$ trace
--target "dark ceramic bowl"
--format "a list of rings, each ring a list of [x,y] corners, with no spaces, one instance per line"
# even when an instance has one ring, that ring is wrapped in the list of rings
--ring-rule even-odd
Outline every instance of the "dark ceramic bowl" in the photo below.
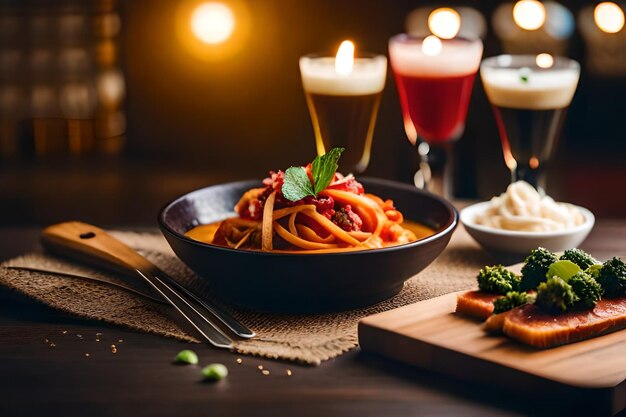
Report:
[[[391,199],[407,219],[419,222],[435,229],[436,234],[411,243],[380,249],[338,253],[314,254],[290,254],[231,249],[199,242],[185,236],[185,232],[197,225],[215,222],[234,215],[233,207],[243,193],[250,188],[260,186],[259,181],[247,181],[230,183],[203,188],[180,197],[166,205],[159,214],[158,221],[163,234],[178,257],[195,272],[207,281],[215,295],[227,303],[254,310],[278,313],[315,313],[345,310],[371,305],[384,300],[398,293],[406,280],[423,270],[443,251],[457,225],[458,214],[451,204],[439,197],[409,185],[377,179],[360,179],[367,192]]]

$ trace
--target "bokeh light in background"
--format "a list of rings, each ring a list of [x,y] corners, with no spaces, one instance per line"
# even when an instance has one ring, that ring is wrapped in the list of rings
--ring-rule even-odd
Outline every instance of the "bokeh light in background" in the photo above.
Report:
[[[202,41],[208,44],[218,44],[227,40],[232,34],[235,27],[235,18],[231,9],[223,3],[205,3],[199,5],[193,12],[191,18],[191,27],[194,34]]]
[[[431,32],[438,37],[444,39],[452,39],[458,34],[461,26],[461,16],[456,10],[449,8],[439,8],[430,13],[428,20],[428,26]]]
[[[515,3],[503,3],[497,7],[492,16],[492,23],[494,31],[502,43],[503,52],[513,54],[528,54],[549,53],[553,55],[568,55],[569,41],[574,32],[575,26],[573,14],[563,5],[553,1],[540,2],[533,0],[521,0]]]
[[[546,33],[556,40],[565,40],[571,37],[575,29],[575,21],[572,12],[566,7],[558,3],[551,1],[544,3],[546,10],[546,21],[543,27]]]
[[[522,29],[531,31],[539,29],[545,23],[546,17],[546,10],[544,5],[540,2],[536,0],[520,0],[513,6],[513,17],[516,24]]]
[[[178,5],[175,24],[178,37],[183,46],[195,57],[205,61],[219,61],[230,58],[239,53],[246,43],[249,35],[251,23],[250,15],[246,4],[239,0],[231,0],[220,2],[200,2],[196,0],[188,0],[182,2]]]
[[[618,4],[610,2],[604,2],[594,6],[590,5],[582,9],[578,16],[578,25],[586,47],[585,58],[587,69],[591,74],[602,77],[626,77],[626,33],[624,29],[624,11]]]
[[[422,51],[424,55],[431,56],[436,56],[441,52],[442,48],[442,42],[436,35],[432,35],[427,37],[423,40],[422,47]]]
[[[449,39],[457,36],[470,39],[484,38],[486,34],[486,21],[482,13],[475,9],[470,7],[463,7],[453,8],[445,7],[441,8],[423,7],[419,7],[408,14],[405,22],[406,32],[414,36],[423,37],[433,34],[444,39]]]
[[[607,33],[613,34],[621,31],[624,26],[624,13],[620,6],[612,2],[604,2],[597,5],[594,10],[594,20],[599,29]]]
[[[546,69],[552,67],[554,63],[554,59],[551,54],[545,53],[541,53],[536,56],[536,64],[538,67]]]

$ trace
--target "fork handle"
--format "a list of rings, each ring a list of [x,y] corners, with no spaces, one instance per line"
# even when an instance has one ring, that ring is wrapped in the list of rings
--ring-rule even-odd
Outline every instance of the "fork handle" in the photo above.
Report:
[[[113,269],[119,272],[134,276],[136,270],[148,272],[153,272],[156,268],[153,264],[134,250],[108,234],[103,230],[95,226],[75,221],[53,224],[42,231],[42,244],[50,251],[82,260],[92,264],[96,263],[100,266],[107,269]]]

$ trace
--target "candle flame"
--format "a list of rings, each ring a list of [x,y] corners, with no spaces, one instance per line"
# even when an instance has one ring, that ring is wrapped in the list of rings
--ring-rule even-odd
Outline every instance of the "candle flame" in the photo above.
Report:
[[[545,23],[546,17],[546,10],[544,5],[540,1],[534,0],[520,0],[515,5],[513,9],[513,17],[516,24],[522,29],[531,31],[539,29]]]
[[[442,48],[442,42],[436,35],[432,35],[424,38],[422,45],[422,51],[424,55],[431,56],[436,56],[441,52]]]
[[[538,67],[546,69],[552,67],[554,63],[554,59],[551,54],[545,53],[541,53],[536,56],[536,64]]]
[[[624,13],[620,6],[612,2],[602,2],[595,7],[594,12],[594,20],[599,29],[604,32],[612,34],[620,31],[624,27],[625,19]]]
[[[433,34],[443,39],[453,39],[458,33],[461,26],[461,16],[457,11],[451,8],[438,8],[430,13],[428,20],[428,27]]]
[[[335,65],[335,70],[338,74],[343,75],[348,75],[353,72],[355,46],[351,41],[345,40],[347,41],[343,41],[339,48],[336,56]]]

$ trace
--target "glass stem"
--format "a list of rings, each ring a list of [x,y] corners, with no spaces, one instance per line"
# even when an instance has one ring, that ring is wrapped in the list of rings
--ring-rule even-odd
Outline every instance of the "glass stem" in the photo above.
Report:
[[[420,163],[419,168],[414,177],[414,183],[419,188],[425,189],[435,194],[442,196],[447,199],[453,198],[453,188],[452,181],[453,167],[452,154],[453,142],[444,143],[432,147],[427,143],[420,140],[417,147],[420,158]]]
[[[515,168],[511,169],[511,178],[512,182],[520,181],[524,181],[528,183],[532,186],[541,194],[545,195],[545,187],[546,181],[544,173],[542,167],[532,168],[527,164],[520,164],[518,163]]]

